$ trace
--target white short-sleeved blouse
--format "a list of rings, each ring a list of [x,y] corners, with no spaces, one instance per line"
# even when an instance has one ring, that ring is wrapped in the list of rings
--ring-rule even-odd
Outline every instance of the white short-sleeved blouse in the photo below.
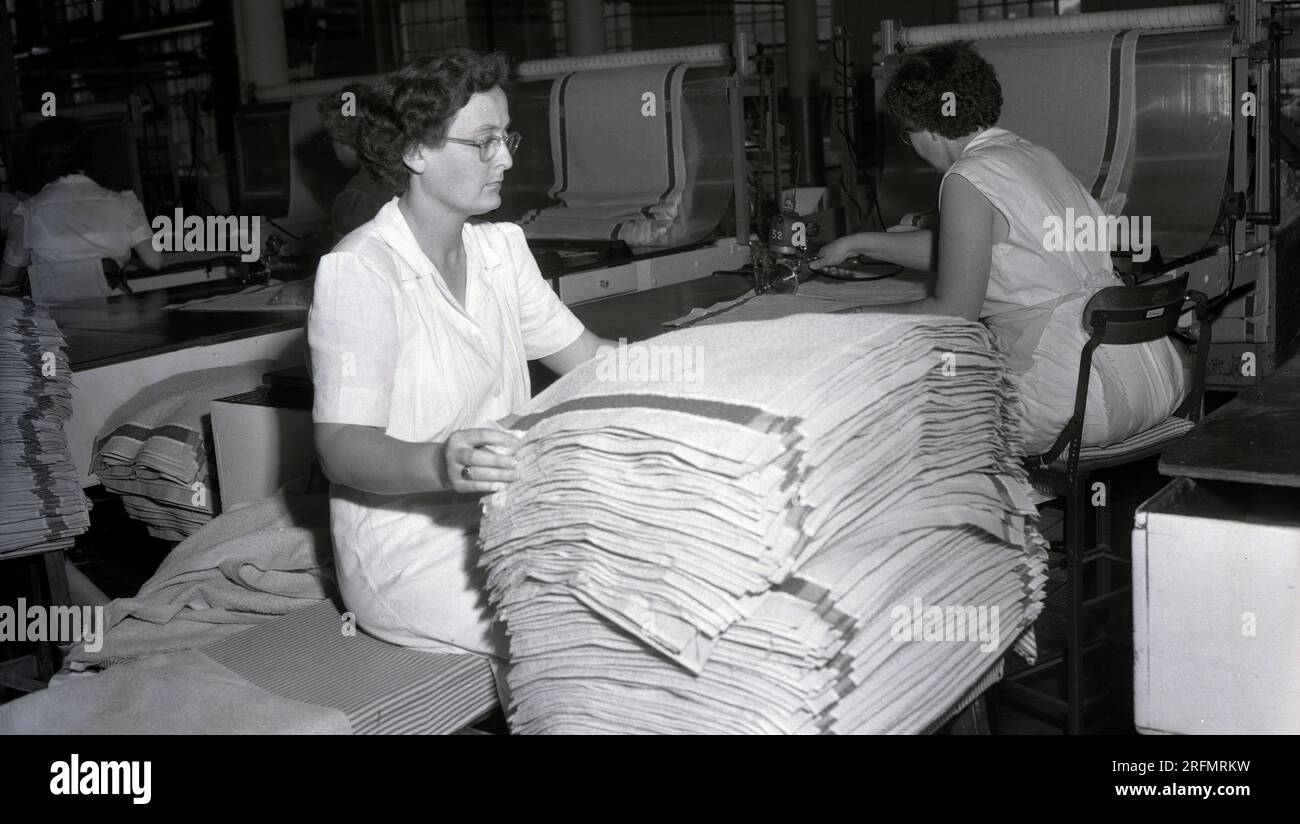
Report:
[[[375,219],[352,232],[319,262],[308,326],[314,393],[314,421],[382,427],[389,436],[409,442],[443,441],[456,430],[484,426],[520,410],[531,394],[526,360],[552,355],[576,341],[585,329],[542,278],[520,229],[513,224],[467,223],[462,232],[467,261],[465,304],[462,308],[418,244],[394,199],[381,208]],[[331,487],[331,524],[341,591],[346,605],[366,631],[396,644],[434,650],[462,650],[504,656],[504,643],[492,626],[475,557],[479,510],[478,497],[426,493],[392,496],[367,493],[336,484]]]
[[[23,267],[33,264],[74,262],[90,259],[110,258],[123,266],[129,261],[134,244],[152,239],[153,233],[142,205],[133,192],[116,192],[106,189],[84,175],[74,174],[62,177],[46,185],[38,194],[18,204],[14,212],[23,219],[23,232],[8,239],[4,257],[12,266]]]

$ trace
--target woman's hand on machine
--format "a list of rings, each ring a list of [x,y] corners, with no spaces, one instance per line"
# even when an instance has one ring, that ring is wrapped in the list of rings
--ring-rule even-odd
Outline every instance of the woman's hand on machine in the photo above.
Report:
[[[500,429],[478,428],[455,431],[450,435],[444,445],[442,458],[446,487],[460,493],[479,494],[497,491],[517,479],[515,452],[520,442],[519,438],[511,433]]]
[[[821,248],[818,257],[809,263],[811,269],[817,270],[833,266],[841,266],[847,259],[860,253],[860,238],[853,235],[849,235],[830,242]]]

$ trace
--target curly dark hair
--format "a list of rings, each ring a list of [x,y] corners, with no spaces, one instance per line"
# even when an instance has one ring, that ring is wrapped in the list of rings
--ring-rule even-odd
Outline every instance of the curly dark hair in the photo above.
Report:
[[[369,106],[375,105],[374,101],[375,89],[368,85],[353,83],[322,99],[318,104],[317,109],[326,132],[332,140],[355,148],[357,143],[358,127],[361,113]],[[345,114],[345,93],[354,94],[355,108],[353,115]]]
[[[929,131],[950,139],[957,138],[994,126],[1000,117],[1002,105],[1002,90],[994,69],[968,42],[957,42],[932,47],[907,56],[901,62],[884,95],[885,108],[908,131]],[[944,115],[942,109],[944,92],[955,94],[955,115]]]
[[[33,128],[28,137],[24,151],[24,189],[34,193],[47,184],[63,176],[86,171],[91,159],[90,144],[84,129],[76,120],[65,116],[57,116],[43,121]]]
[[[438,146],[443,144],[450,122],[474,94],[505,86],[509,69],[508,59],[499,52],[484,55],[469,49],[448,49],[435,57],[420,58],[384,77],[364,100],[358,96],[359,123],[354,147],[361,161],[372,177],[400,192],[405,190],[409,175],[402,159],[408,149],[421,144]]]

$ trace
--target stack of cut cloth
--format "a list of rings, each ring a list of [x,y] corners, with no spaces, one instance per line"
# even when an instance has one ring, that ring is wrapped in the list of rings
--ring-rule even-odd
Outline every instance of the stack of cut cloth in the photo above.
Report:
[[[119,494],[129,515],[145,523],[153,537],[180,542],[212,519],[219,509],[216,469],[210,432],[210,407],[212,400],[246,392],[260,385],[263,374],[275,366],[266,360],[177,374],[142,390],[112,414],[96,437],[92,469],[106,489]]]
[[[1013,391],[985,327],[948,318],[807,314],[759,323],[734,323],[682,330],[588,362],[536,397],[516,426],[524,430],[519,481],[485,499],[481,537],[491,599],[510,636],[511,728],[518,732],[903,733],[924,731],[993,671],[1012,644],[1029,659],[1035,654],[1029,627],[1041,608],[1046,558],[1041,538],[1024,521],[1033,513],[1020,463]]]
[[[75,537],[89,527],[88,505],[70,455],[64,427],[71,414],[72,377],[62,333],[46,310],[27,300],[0,297],[0,521],[0,556],[29,549],[55,550],[72,547]]]

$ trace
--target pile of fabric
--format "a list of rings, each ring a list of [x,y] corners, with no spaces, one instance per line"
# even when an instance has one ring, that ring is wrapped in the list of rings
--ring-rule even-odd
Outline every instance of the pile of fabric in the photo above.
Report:
[[[588,362],[536,397],[515,428],[524,430],[519,481],[485,499],[481,540],[491,599],[510,636],[511,728],[517,732],[902,733],[925,731],[996,668],[1013,643],[1027,658],[1034,654],[1029,628],[1041,607],[1046,552],[1025,518],[1033,513],[1020,463],[1013,390],[984,327],[947,318],[806,314],[758,323],[732,323],[677,331]]]
[[[67,549],[89,525],[88,505],[68,449],[64,427],[71,414],[72,377],[63,335],[47,311],[28,300],[0,297],[0,556],[31,550]]]
[[[152,576],[133,597],[114,599],[105,609],[103,641],[93,649],[82,643],[70,651],[66,663],[75,670],[99,667],[144,656],[201,647],[336,595],[332,549],[329,532],[327,495],[274,495],[224,512],[173,549]]]
[[[146,524],[152,537],[178,542],[196,531],[220,512],[214,446],[209,434],[211,401],[249,391],[260,385],[263,374],[274,366],[270,361],[261,360],[233,366],[194,371],[172,376],[139,392],[111,415],[96,438],[92,469],[106,489],[121,495],[128,514]]]
[[[154,575],[133,597],[116,599],[105,607],[98,637],[75,645],[48,688],[0,705],[0,734],[191,734],[346,733],[365,726],[328,702],[336,694],[369,708],[355,687],[365,681],[350,680],[351,692],[328,681],[340,668],[339,658],[357,653],[341,634],[339,614],[327,599],[336,598],[328,523],[327,495],[276,495],[227,511],[173,549]],[[315,616],[312,635],[293,635],[298,645],[264,633],[298,626],[295,616]],[[366,638],[369,665],[406,651],[372,649],[378,642]],[[249,672],[267,658],[268,677],[293,687],[287,691]],[[305,668],[317,667],[324,676],[318,680],[293,678]],[[238,640],[248,630],[265,630],[256,643]],[[323,645],[331,668],[317,658]],[[321,697],[322,685],[335,690]],[[309,694],[303,701],[295,689]]]

